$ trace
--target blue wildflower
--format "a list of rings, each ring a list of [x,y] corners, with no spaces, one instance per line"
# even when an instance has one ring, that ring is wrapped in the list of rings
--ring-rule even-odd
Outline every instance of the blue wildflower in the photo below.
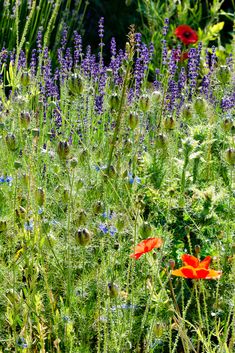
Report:
[[[102,222],[99,226],[99,229],[105,234],[107,234],[109,230],[106,224],[102,224]]]
[[[113,226],[110,226],[109,230],[109,234],[112,236],[116,235],[114,234],[117,233],[117,228]]]
[[[11,176],[7,176],[5,180],[5,182],[9,183],[10,184],[13,179]]]
[[[39,216],[40,215],[44,212],[43,208],[39,208],[38,211]]]
[[[31,220],[24,223],[24,228],[28,231],[33,231],[34,226],[34,222]]]
[[[4,177],[2,176],[0,176],[0,183],[4,183],[5,181]]]
[[[134,177],[132,173],[128,173],[129,182],[131,185],[135,183],[140,184],[141,183],[141,179],[138,177]]]
[[[22,348],[27,348],[28,346],[25,339],[23,337],[19,337],[16,341],[17,346],[21,347]]]

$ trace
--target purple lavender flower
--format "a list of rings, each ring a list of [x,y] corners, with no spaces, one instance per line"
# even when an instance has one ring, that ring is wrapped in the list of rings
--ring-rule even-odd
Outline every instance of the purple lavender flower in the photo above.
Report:
[[[74,61],[75,67],[78,67],[78,62],[79,64],[80,59],[82,56],[82,39],[81,35],[79,35],[77,31],[74,31]]]
[[[164,23],[164,25],[162,31],[162,35],[165,37],[167,34],[169,26],[169,18],[165,18]]]
[[[99,46],[102,47],[104,46],[103,40],[104,34],[104,17],[101,17],[99,21],[98,28],[98,33],[100,40]]]
[[[142,36],[141,33],[136,33],[135,36],[135,41],[136,47],[137,57],[139,53],[140,53],[141,41]]]
[[[167,49],[166,40],[164,39],[160,42],[162,42],[162,65],[166,65],[167,63],[167,59],[168,53]]]

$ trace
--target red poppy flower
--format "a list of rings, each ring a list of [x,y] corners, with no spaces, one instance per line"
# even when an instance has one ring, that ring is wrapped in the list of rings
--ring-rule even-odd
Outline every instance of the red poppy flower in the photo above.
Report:
[[[191,26],[185,25],[181,25],[176,28],[174,33],[178,39],[179,38],[185,45],[196,43],[198,40],[198,36],[197,32],[190,27]]]
[[[209,269],[209,265],[211,260],[211,256],[208,256],[200,262],[196,257],[187,254],[183,254],[181,258],[185,266],[184,266],[179,269],[172,271],[172,275],[193,279],[216,279],[220,277],[222,273],[222,271],[217,271]]]
[[[139,259],[140,257],[141,256],[146,253],[151,251],[151,250],[155,248],[159,248],[162,244],[163,243],[162,239],[158,238],[148,238],[137,244],[137,245],[134,250],[134,253],[129,256],[132,258]]]

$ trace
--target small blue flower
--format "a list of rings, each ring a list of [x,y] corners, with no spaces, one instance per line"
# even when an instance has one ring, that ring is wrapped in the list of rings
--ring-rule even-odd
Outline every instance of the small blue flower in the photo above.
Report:
[[[114,211],[110,210],[112,211],[104,212],[103,212],[101,216],[104,218],[112,220],[111,219],[116,215]]]
[[[0,176],[0,183],[4,183],[5,181],[4,177],[2,176]]]
[[[112,236],[116,235],[114,234],[117,233],[117,228],[113,226],[110,226],[109,230],[109,234]]]
[[[13,179],[11,176],[7,176],[5,180],[6,182],[10,184]]]
[[[19,337],[16,341],[17,346],[21,347],[22,348],[27,348],[28,346],[25,339],[23,337]]]
[[[28,231],[33,231],[34,226],[34,222],[31,220],[24,223],[24,228]]]
[[[138,307],[137,305],[127,304],[120,304],[122,305],[118,305],[111,307],[111,311],[116,311],[118,309],[128,309],[126,310],[133,309],[137,309]]]
[[[40,215],[44,212],[43,208],[39,208],[38,213]]]
[[[70,317],[66,315],[65,314],[62,318],[65,323],[69,323],[70,321]]]
[[[107,226],[107,225],[101,223],[99,226],[99,229],[105,234],[107,234],[109,230]]]
[[[128,173],[129,182],[131,185],[135,183],[140,184],[141,183],[141,179],[138,177],[133,177],[132,173]]]

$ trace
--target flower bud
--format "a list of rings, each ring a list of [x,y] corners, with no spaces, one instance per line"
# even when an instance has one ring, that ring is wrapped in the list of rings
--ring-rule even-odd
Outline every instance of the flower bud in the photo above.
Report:
[[[67,203],[69,199],[70,193],[69,195],[69,191],[66,187],[63,191],[62,197],[62,201],[65,203]]]
[[[143,237],[147,237],[151,236],[152,232],[152,226],[147,222],[143,222],[143,223],[140,229],[140,232]]]
[[[201,250],[201,249],[200,245],[195,245],[194,249],[197,256],[200,252]]]
[[[132,130],[133,130],[138,126],[139,120],[138,115],[134,112],[130,112],[129,117],[129,125]]]
[[[23,183],[27,188],[29,185],[29,175],[25,173],[24,173],[22,177],[23,179]]]
[[[66,159],[69,154],[69,145],[67,141],[60,141],[57,148],[57,152],[61,160],[62,158],[62,160]]]
[[[117,94],[112,94],[110,98],[109,102],[111,109],[117,110],[118,109],[120,104],[120,100]]]
[[[27,128],[29,126],[30,122],[31,119],[30,114],[29,112],[21,112],[20,117],[20,121],[23,128]]]
[[[68,80],[68,86],[69,90],[73,95],[77,95],[82,93],[83,89],[83,81],[81,76],[75,73],[76,74],[71,74]]]
[[[235,150],[234,148],[230,148],[226,150],[226,158],[227,162],[231,165],[234,165],[235,163]]]
[[[81,225],[85,224],[85,223],[87,219],[87,213],[83,210],[82,209],[78,215],[78,219],[77,217],[76,224],[77,226],[81,226]]]
[[[88,149],[83,149],[80,154],[79,157],[80,162],[82,162],[82,163],[86,161],[89,155],[88,151],[86,150]]]
[[[6,143],[9,150],[14,151],[18,148],[17,147],[16,138],[14,134],[9,134],[11,133],[7,134],[6,139]]]
[[[174,117],[167,117],[164,121],[164,126],[166,130],[172,130],[174,129],[176,124],[174,119],[172,118]]]
[[[83,179],[79,178],[79,179],[75,181],[75,186],[77,191],[81,189],[84,185],[84,183]]]
[[[101,201],[97,201],[93,207],[94,212],[97,214],[101,212],[103,206]]]
[[[76,233],[75,238],[78,244],[83,245],[81,246],[85,246],[89,244],[91,240],[91,235],[89,231],[85,228],[81,229],[79,229]]]
[[[147,112],[149,110],[150,104],[150,100],[148,95],[145,94],[141,96],[139,102],[140,109],[144,112]]]
[[[172,270],[174,270],[175,264],[175,260],[174,259],[170,259],[169,261],[169,265]]]
[[[106,71],[106,73],[108,77],[112,77],[113,73],[113,70],[111,68],[107,68]]]
[[[44,190],[40,187],[39,187],[36,192],[36,200],[38,205],[41,206],[44,204],[45,200],[45,194]]]
[[[221,65],[218,69],[217,74],[217,78],[220,82],[220,83],[224,84],[228,83],[231,77],[231,75],[230,68],[226,65]]]

